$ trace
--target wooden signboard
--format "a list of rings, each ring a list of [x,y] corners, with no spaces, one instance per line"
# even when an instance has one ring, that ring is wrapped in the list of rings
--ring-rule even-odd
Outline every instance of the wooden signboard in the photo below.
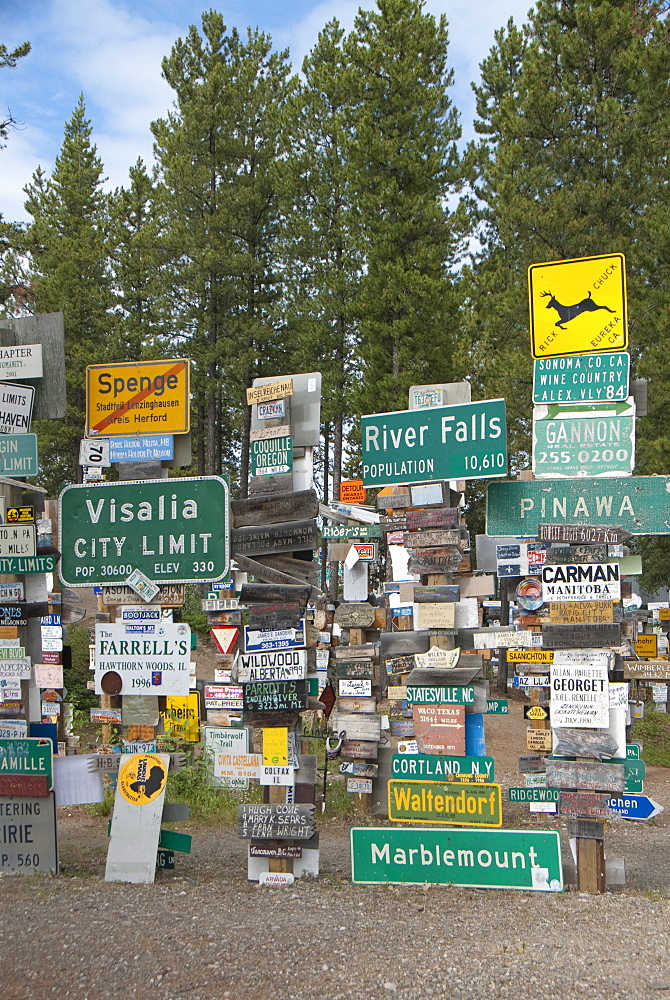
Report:
[[[413,631],[399,631],[397,632],[382,633],[380,637],[381,647],[381,655],[385,658],[427,652],[430,647],[430,639],[427,635]]]
[[[447,546],[454,546],[464,549],[466,542],[464,531],[459,528],[432,530],[423,530],[415,532],[405,532],[403,536],[403,544],[409,548],[430,548],[434,547],[441,548]]]
[[[292,681],[255,682],[246,683],[243,687],[243,703],[245,711],[299,711],[307,708],[307,693],[306,680],[294,680]]]
[[[598,762],[582,761],[562,761],[548,759],[546,763],[547,786],[564,789],[572,789],[614,792],[620,792],[624,790],[625,782],[625,770],[623,764],[607,764]]]
[[[459,510],[455,507],[450,508],[415,510],[408,510],[405,515],[407,528],[412,531],[427,528],[435,528],[456,527],[459,523]]]
[[[554,546],[546,551],[545,564],[570,564],[607,562],[608,556],[607,545],[580,545],[578,546]]]
[[[528,728],[526,732],[526,749],[530,751],[539,753],[546,752],[550,752],[552,748],[552,736],[550,730],[541,730]]]
[[[459,578],[460,593],[461,599],[465,598],[482,597],[491,597],[495,595],[496,591],[496,577],[492,575],[476,574],[478,575],[460,575]]]
[[[618,622],[614,624],[569,625],[544,625],[542,634],[544,646],[554,649],[587,648],[598,648],[616,646],[621,645],[621,626]]]
[[[619,527],[604,527],[574,524],[553,525],[540,523],[538,527],[538,539],[542,541],[563,542],[570,544],[604,544],[608,545],[625,543],[633,537],[631,533]]]
[[[407,685],[420,686],[450,686],[469,685],[482,676],[482,667],[442,667],[433,665],[428,667],[418,666],[414,668],[407,680]]]
[[[378,757],[378,751],[379,745],[378,741],[365,741],[349,739],[345,739],[342,743],[341,748],[342,757],[365,760],[376,760]]]
[[[261,526],[232,529],[230,535],[230,549],[232,557],[237,557],[238,553],[251,557],[274,552],[308,550],[318,547],[318,532],[315,520],[309,519]]]
[[[232,527],[237,528],[303,520],[318,516],[319,502],[315,491],[311,489],[286,494],[251,497],[243,500],[231,500]]]
[[[239,569],[263,581],[267,584],[274,584],[283,587],[290,586],[301,587],[300,595],[307,593],[307,600],[311,599],[312,589],[305,580],[293,576],[280,571],[263,563],[238,554],[235,559]],[[259,600],[271,601],[270,596]],[[272,590],[268,589],[267,593],[271,594]]]
[[[249,627],[254,630],[283,629],[298,629],[304,612],[304,606],[297,602],[283,602],[278,604],[262,605],[251,604],[248,609]]]
[[[415,605],[414,614],[414,624],[415,630],[420,631],[427,629],[453,629],[455,626],[455,603],[420,603]]]
[[[251,838],[265,840],[290,839],[306,840],[311,838],[315,831],[315,805],[306,803],[294,804],[245,803],[237,807],[238,833],[242,838]]]
[[[378,774],[379,769],[378,765],[361,762],[341,762],[339,769],[340,773],[366,778],[375,778]]]
[[[364,698],[369,700],[372,693],[372,683],[371,679],[348,678],[343,678],[338,680],[338,694],[340,698],[339,709],[345,711],[367,711],[367,709],[353,709],[342,704],[342,699],[353,700]],[[374,703],[374,707],[373,711],[376,711],[376,703],[375,699],[371,699]]]
[[[655,661],[649,660],[639,661],[623,660],[624,677],[632,679],[659,680],[670,680],[670,661],[666,660],[659,660]]]
[[[288,378],[255,386],[246,390],[246,397],[248,405],[261,402],[267,402],[280,399],[294,394],[293,378]]]
[[[412,712],[414,727],[414,733],[420,754],[441,755],[447,754],[465,755],[465,709],[463,705],[413,705]]]
[[[473,632],[472,641],[469,645],[466,641],[461,644],[467,648],[486,649],[517,647],[531,647],[534,643],[534,634],[529,630],[518,631],[510,630],[498,630],[493,629]]]
[[[353,660],[335,661],[335,676],[338,680],[346,678],[372,680],[374,667],[373,666],[372,660],[358,659]]]
[[[349,713],[337,711],[332,713],[329,721],[333,732],[346,732],[346,740],[353,741],[379,742],[381,735],[381,716],[373,714],[369,715]]]
[[[377,497],[377,509],[384,509],[404,508],[412,506],[411,496],[408,492],[392,494],[387,494],[384,490],[382,496],[381,492]]]
[[[520,773],[531,774],[545,773],[547,764],[545,757],[536,755],[530,756],[519,756],[518,763],[518,769]]]
[[[353,696],[355,697],[343,697],[340,695],[338,702],[338,710],[344,713],[359,713],[369,715],[375,715],[377,706],[376,699],[373,697]]]
[[[302,649],[297,650],[271,650],[259,653],[248,654],[240,653],[234,666],[234,679],[239,683],[292,680],[300,680],[305,678],[309,659],[309,651]]]
[[[340,603],[335,611],[334,620],[337,624],[344,627],[363,628],[368,628],[373,625],[375,619],[376,609],[370,604],[364,602],[362,603]]]
[[[553,753],[560,756],[593,758],[599,760],[616,756],[619,744],[617,740],[607,732],[596,730],[557,728],[553,732],[557,740]]]
[[[297,859],[302,858],[303,848],[300,846],[286,844],[278,845],[270,845],[262,843],[252,843],[249,846],[249,857],[262,857],[284,859],[288,858]]]
[[[415,548],[410,550],[410,558],[408,568],[408,573],[423,575],[430,574],[456,572],[463,560],[463,554],[461,550],[454,546],[438,548]]]
[[[613,814],[608,805],[610,796],[607,792],[569,791],[561,791],[559,801],[559,813],[570,817],[603,818],[610,818]]]
[[[549,619],[552,624],[566,625],[581,624],[610,624],[614,622],[614,601],[585,600],[584,601],[568,602],[557,601],[549,603]]]
[[[313,586],[317,585],[319,579],[320,565],[308,559],[296,558],[289,554],[260,555],[256,561],[265,567],[285,574],[302,583],[308,582]]]
[[[45,775],[0,774],[0,796],[11,796],[45,798],[49,795],[49,778]],[[3,866],[0,862],[0,871]]]
[[[249,713],[249,722],[251,726],[255,726],[260,728],[271,727],[286,727],[290,728],[294,727],[299,723],[300,717],[297,712],[276,710],[270,711],[253,711]]]
[[[258,498],[270,496],[287,495],[293,492],[293,472],[287,472],[285,473],[278,473],[261,476],[251,476],[249,479],[249,486],[248,490],[250,498]]]
[[[252,603],[258,603],[265,604],[286,601],[292,603],[296,602],[304,607],[310,597],[311,589],[308,585],[292,584],[288,585],[282,584],[269,584],[247,583],[242,585],[240,599],[243,604]]]
[[[337,646],[333,651],[336,660],[365,659],[370,659],[377,661],[379,657],[379,643],[363,643],[352,646]]]
[[[432,670],[437,669],[453,671],[459,662],[460,656],[460,647],[450,650],[446,650],[436,646],[432,646],[426,653],[418,653],[414,654],[414,662],[417,668],[421,670]]]

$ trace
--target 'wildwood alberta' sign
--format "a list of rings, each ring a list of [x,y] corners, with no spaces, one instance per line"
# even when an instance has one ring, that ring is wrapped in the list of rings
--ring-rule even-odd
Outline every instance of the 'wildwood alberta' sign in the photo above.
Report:
[[[413,828],[351,828],[352,879],[354,883],[372,884],[393,883],[448,883],[481,888],[511,888],[542,891],[560,891],[564,888],[559,831],[499,830],[445,830]]]
[[[367,415],[361,417],[363,481],[366,487],[401,485],[436,480],[488,478],[505,475],[507,470],[506,415],[504,399],[497,399],[459,405]]]
[[[565,524],[622,528],[634,535],[663,534],[670,532],[670,514],[669,510],[670,476],[641,476],[592,481],[585,479],[564,480],[550,484],[539,481],[508,481],[490,484],[487,489],[486,533],[492,535],[537,536],[540,524],[548,526]],[[574,541],[590,541],[578,538]]]
[[[225,576],[229,567],[228,544],[228,483],[220,477],[210,476],[179,479],[105,483],[95,486],[68,486],[61,492],[59,500],[59,546],[62,556],[59,568],[62,584],[74,587],[123,583],[137,568],[155,583],[213,582]]]

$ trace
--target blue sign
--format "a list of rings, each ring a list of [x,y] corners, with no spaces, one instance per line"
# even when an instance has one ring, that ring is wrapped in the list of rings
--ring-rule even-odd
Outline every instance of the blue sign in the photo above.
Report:
[[[628,819],[637,820],[648,820],[664,811],[664,807],[660,805],[648,796],[633,794],[625,794],[610,797],[608,801],[609,808]]]
[[[33,433],[25,433],[23,434],[0,434],[0,474],[4,475],[25,477],[38,475],[38,463],[37,435]]]
[[[305,636],[305,620],[302,619],[299,629],[291,628],[269,629],[260,630],[248,626],[244,626],[245,653],[260,652],[268,650],[297,649],[305,648],[306,643]]]
[[[112,463],[120,462],[143,461],[173,460],[174,455],[174,441],[172,435],[154,435],[150,436],[124,437],[109,437],[109,458]],[[96,442],[100,442],[101,438],[96,438]]]

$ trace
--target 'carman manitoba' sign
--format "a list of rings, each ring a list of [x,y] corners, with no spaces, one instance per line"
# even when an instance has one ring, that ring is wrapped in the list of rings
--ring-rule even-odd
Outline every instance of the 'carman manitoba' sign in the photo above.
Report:
[[[670,533],[670,476],[639,476],[593,481],[582,479],[561,480],[550,483],[539,481],[508,481],[489,484],[487,493],[486,533],[491,535],[538,536],[539,525],[593,525],[622,528],[634,535],[665,534]]]
[[[64,585],[75,587],[124,583],[137,568],[155,583],[211,582],[223,578],[229,569],[228,536],[228,483],[220,477],[210,476],[179,479],[105,483],[95,486],[68,486],[59,497],[59,548],[62,554],[60,576]]]

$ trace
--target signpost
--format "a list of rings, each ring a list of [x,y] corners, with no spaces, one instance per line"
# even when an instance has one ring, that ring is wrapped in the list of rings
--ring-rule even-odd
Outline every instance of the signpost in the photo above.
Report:
[[[603,480],[574,479],[557,482],[550,490],[545,483],[534,481],[509,481],[490,484],[487,489],[486,532],[490,535],[538,535],[545,540],[587,543],[592,541],[616,544],[626,540],[626,535],[668,534],[667,498],[670,476],[637,476]],[[565,531],[564,526],[578,526],[626,529],[624,534],[592,531]],[[540,533],[540,525],[556,530],[555,534],[546,529]]]
[[[352,881],[365,884],[400,883],[448,883],[481,888],[508,888],[543,891],[562,891],[563,884],[559,831],[499,830],[447,830],[412,828],[351,828]]]
[[[64,585],[75,587],[124,583],[137,568],[155,583],[211,582],[221,579],[229,570],[228,543],[228,483],[218,476],[182,479],[103,483],[96,486],[68,486],[59,496],[59,548],[61,552],[60,577]]]
[[[187,434],[190,428],[189,359],[173,359],[165,361],[148,361],[88,366],[86,370],[86,433],[87,437],[117,435],[126,436],[134,432],[141,433],[158,431],[162,434]]]
[[[537,404],[562,403],[578,403],[592,401],[627,400],[629,393],[629,378],[630,354],[623,352],[544,358],[534,360],[533,402]]]
[[[461,405],[367,415],[361,417],[363,481],[366,487],[390,486],[439,480],[488,478],[506,475],[507,467],[505,400],[488,400]]]
[[[606,478],[632,475],[635,459],[635,404],[633,399],[618,402],[573,404],[567,405],[553,403],[533,407],[533,437],[532,470],[536,479],[561,479],[573,477]]]

